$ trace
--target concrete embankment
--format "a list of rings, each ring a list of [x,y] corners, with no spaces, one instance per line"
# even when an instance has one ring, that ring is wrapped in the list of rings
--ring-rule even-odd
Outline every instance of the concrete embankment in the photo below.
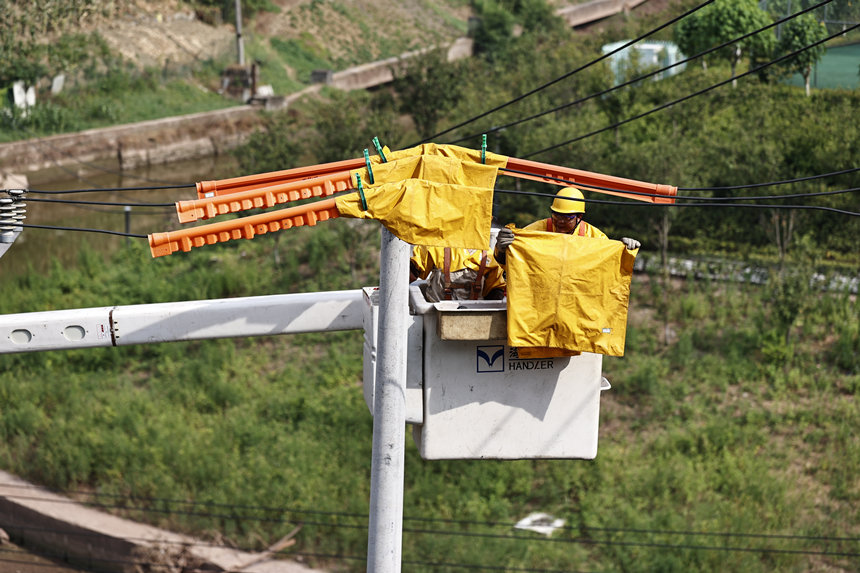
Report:
[[[323,573],[294,562],[274,559],[278,551],[251,553],[189,537],[94,510],[48,490],[25,482],[10,474],[0,471],[0,524],[13,540],[25,539],[28,548],[43,548],[53,555],[62,555],[65,561],[90,571],[135,572],[146,570],[181,571],[196,570],[253,573]]]
[[[259,107],[244,105],[216,111],[179,116],[98,129],[0,144],[0,171],[8,173],[27,173],[71,166],[77,168],[91,164],[103,168],[132,169],[144,166],[217,155],[233,148],[244,140],[260,123]]]

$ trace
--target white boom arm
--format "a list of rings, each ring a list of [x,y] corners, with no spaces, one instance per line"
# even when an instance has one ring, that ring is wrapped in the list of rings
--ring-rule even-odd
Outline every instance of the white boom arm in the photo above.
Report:
[[[0,315],[0,354],[109,346],[120,346],[178,341],[362,329],[363,294],[361,290],[277,295],[79,309]]]

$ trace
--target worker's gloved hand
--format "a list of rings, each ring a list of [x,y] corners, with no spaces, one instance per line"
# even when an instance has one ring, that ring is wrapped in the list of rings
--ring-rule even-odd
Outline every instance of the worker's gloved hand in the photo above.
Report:
[[[502,253],[506,252],[507,249],[514,240],[514,234],[512,229],[505,227],[500,230],[497,236],[496,245],[496,251]]]
[[[499,230],[497,237],[494,255],[498,263],[503,265],[506,264],[506,253],[507,249],[514,240],[514,234],[512,229],[506,227]]]
[[[639,241],[628,237],[625,237],[621,239],[627,249],[632,250],[638,249],[641,246]]]

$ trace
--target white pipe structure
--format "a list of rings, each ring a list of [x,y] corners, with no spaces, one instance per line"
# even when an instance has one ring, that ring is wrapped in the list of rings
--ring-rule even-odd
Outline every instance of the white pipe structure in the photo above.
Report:
[[[382,233],[380,263],[379,315],[372,446],[367,571],[371,573],[399,573],[401,568],[404,476],[405,472],[406,378],[408,323],[408,295],[410,246],[383,227]]]
[[[0,315],[0,354],[194,340],[363,329],[363,294],[361,290],[276,295],[78,309]]]

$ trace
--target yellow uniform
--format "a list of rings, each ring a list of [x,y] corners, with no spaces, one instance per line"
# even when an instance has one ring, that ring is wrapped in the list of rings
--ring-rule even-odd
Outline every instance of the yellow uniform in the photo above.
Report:
[[[581,221],[575,230],[570,234],[587,237],[608,239],[607,235],[594,226],[584,221]],[[553,224],[551,218],[537,220],[525,227],[525,229],[539,231],[554,232]]]
[[[622,357],[624,350],[629,293],[634,261],[638,250],[629,250],[619,241],[597,241],[575,235],[541,232],[525,229],[515,231],[516,239],[507,250],[508,345],[523,348],[537,347],[592,352]]]
[[[428,283],[427,294],[428,300],[465,300],[483,298],[501,298],[504,292],[505,284],[503,270],[494,259],[491,252],[460,248],[450,248],[426,246],[415,246],[410,262],[412,271],[419,278],[426,279]],[[445,250],[450,253],[446,264]]]

